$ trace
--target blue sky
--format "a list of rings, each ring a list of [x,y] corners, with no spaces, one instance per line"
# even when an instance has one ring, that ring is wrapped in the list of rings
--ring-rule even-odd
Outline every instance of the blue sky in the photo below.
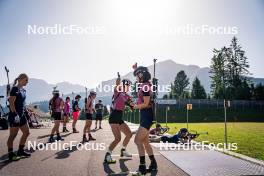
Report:
[[[150,65],[154,57],[160,61],[170,59],[178,63],[196,65],[203,67],[209,66],[213,48],[219,48],[230,43],[233,34],[217,35],[188,35],[168,33],[168,31],[190,24],[197,26],[207,25],[216,27],[225,26],[237,27],[239,41],[245,51],[250,63],[250,70],[254,77],[264,77],[263,65],[264,47],[264,1],[250,0],[241,1],[237,0],[214,1],[206,0],[186,1],[168,0],[136,0],[132,1],[122,0],[41,0],[37,1],[31,0],[0,0],[0,67],[9,66],[12,80],[20,73],[25,71],[31,77],[43,79],[50,83],[66,81],[92,87],[102,81],[115,77],[118,70],[122,75],[132,70],[131,66],[135,61],[142,65]],[[88,35],[28,35],[27,30],[28,25],[52,26],[56,24],[86,26],[103,28],[103,33]],[[0,69],[0,86],[6,82],[4,70]]]

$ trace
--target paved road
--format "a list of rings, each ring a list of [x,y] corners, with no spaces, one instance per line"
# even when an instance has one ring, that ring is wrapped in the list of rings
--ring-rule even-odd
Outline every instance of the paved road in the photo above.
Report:
[[[48,175],[57,176],[92,176],[115,175],[129,175],[124,173],[129,170],[134,171],[137,169],[139,161],[138,159],[136,147],[132,139],[128,146],[128,151],[134,154],[132,160],[124,159],[119,157],[121,145],[112,153],[117,160],[117,163],[113,165],[104,165],[103,161],[106,150],[77,150],[77,147],[74,147],[70,150],[58,150],[54,151],[50,150],[40,150],[32,151],[32,157],[15,162],[7,162],[6,142],[8,135],[8,131],[0,131],[0,176],[26,176],[31,175],[46,176]],[[151,175],[162,175],[160,176],[178,175],[183,176],[187,174],[178,167],[161,155],[158,150],[155,149],[155,154],[159,165],[159,169],[158,173],[154,173]],[[108,146],[113,139],[112,133],[106,120],[103,124],[103,129],[92,133],[98,139],[87,147],[104,148],[104,146]],[[32,129],[30,134],[29,141],[33,143],[35,141],[38,143],[46,143],[48,139],[48,135],[50,131],[50,127],[45,129]],[[68,143],[75,140],[77,144],[81,139],[82,134],[65,133],[64,135],[65,140],[59,143],[62,144]],[[78,129],[81,130],[84,124],[83,121],[78,121]],[[21,134],[19,134],[15,142],[15,146],[17,146]],[[149,164],[149,160],[147,160],[147,164]]]

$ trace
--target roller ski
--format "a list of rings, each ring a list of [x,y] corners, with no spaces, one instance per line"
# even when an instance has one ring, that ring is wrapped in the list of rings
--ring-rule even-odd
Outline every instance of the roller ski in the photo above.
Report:
[[[153,172],[157,172],[158,170],[157,164],[155,160],[154,162],[151,162],[151,163],[147,169],[148,174],[149,173]]]
[[[12,162],[13,161],[17,161],[21,159],[21,157],[16,155],[16,154],[12,152],[8,154],[10,155],[7,157],[9,157],[9,161]]]
[[[112,158],[111,154],[108,152],[107,152],[105,156],[104,163],[107,164],[115,164],[116,162],[116,160]]]
[[[139,164],[139,169],[138,170],[134,172],[129,172],[133,175],[131,176],[143,176],[147,174],[147,172],[146,165],[144,164],[140,165]]]
[[[32,155],[31,154],[26,152],[22,149],[21,151],[20,149],[17,153],[17,157],[22,158],[28,158]]]
[[[132,154],[129,153],[125,150],[127,149],[122,148],[121,151],[120,157],[130,157],[128,158],[132,157]]]

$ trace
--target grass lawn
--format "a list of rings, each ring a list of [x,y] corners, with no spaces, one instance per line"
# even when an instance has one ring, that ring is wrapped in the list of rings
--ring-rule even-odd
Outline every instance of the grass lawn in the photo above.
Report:
[[[260,123],[236,122],[231,122],[227,124],[228,139],[228,143],[237,143],[238,150],[233,152],[240,153],[251,157],[259,159],[264,160],[264,123]],[[224,143],[224,123],[189,123],[189,130],[195,130],[199,133],[200,132],[208,132],[208,134],[202,134],[195,140],[200,141],[208,141],[214,143]],[[175,134],[181,127],[186,127],[186,123],[167,123],[170,128],[169,134]],[[163,127],[167,124],[162,124]]]

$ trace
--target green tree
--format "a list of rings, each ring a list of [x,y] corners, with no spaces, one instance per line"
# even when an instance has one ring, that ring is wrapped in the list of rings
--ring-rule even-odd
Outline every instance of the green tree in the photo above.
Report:
[[[137,92],[139,92],[135,89],[137,89],[137,81],[135,81],[131,87],[131,94],[133,98],[137,98]]]
[[[206,96],[206,92],[204,88],[201,84],[200,80],[196,77],[195,78],[192,84],[191,98],[196,99],[206,99],[207,95]]]
[[[250,100],[252,98],[252,94],[251,89],[247,81],[245,80],[243,80],[239,86],[239,88],[238,86],[235,92],[236,96],[235,94],[236,99],[246,100]]]
[[[105,116],[109,115],[109,112],[106,105],[105,107],[104,105],[103,110],[103,116]]]
[[[85,120],[86,119],[85,115],[86,116],[85,110],[83,108],[80,112],[79,119],[81,120]]]
[[[259,85],[258,83],[254,89],[253,87],[253,99],[258,100],[264,100],[264,84],[263,86],[260,82]]]
[[[168,95],[166,93],[164,96],[163,94],[163,99],[168,99]]]
[[[241,46],[239,45],[236,36],[231,41],[230,47],[224,47],[219,50],[215,49],[213,51],[214,55],[212,59],[210,69],[211,76],[212,81],[211,86],[212,90],[212,94],[214,98],[237,99],[250,99],[249,94],[250,94],[249,81],[247,77],[249,74],[248,70],[249,66],[247,59],[245,55],[245,51],[243,51]]]
[[[178,72],[176,76],[173,84],[172,85],[172,90],[171,95],[172,93],[173,98],[184,98],[185,94],[185,89],[188,87],[189,83],[189,79],[183,70],[179,72]]]
[[[249,68],[248,60],[246,56],[245,55],[245,51],[243,51],[241,46],[238,43],[238,41],[236,37],[232,38],[230,47],[228,48],[229,52],[229,56],[227,57],[227,61],[228,61],[226,66],[228,73],[227,79],[228,81],[228,85],[227,94],[230,99],[248,99],[248,95],[245,95],[249,93],[249,87],[248,83],[249,81],[247,77],[249,74],[248,68]]]
[[[211,85],[212,93],[213,97],[217,99],[221,99],[225,98],[225,87],[227,83],[227,73],[226,68],[228,53],[228,51],[226,47],[224,47],[219,50],[215,49],[213,51],[214,55],[211,62],[211,67],[210,65],[211,70],[210,73],[211,73],[210,77],[212,80]]]

